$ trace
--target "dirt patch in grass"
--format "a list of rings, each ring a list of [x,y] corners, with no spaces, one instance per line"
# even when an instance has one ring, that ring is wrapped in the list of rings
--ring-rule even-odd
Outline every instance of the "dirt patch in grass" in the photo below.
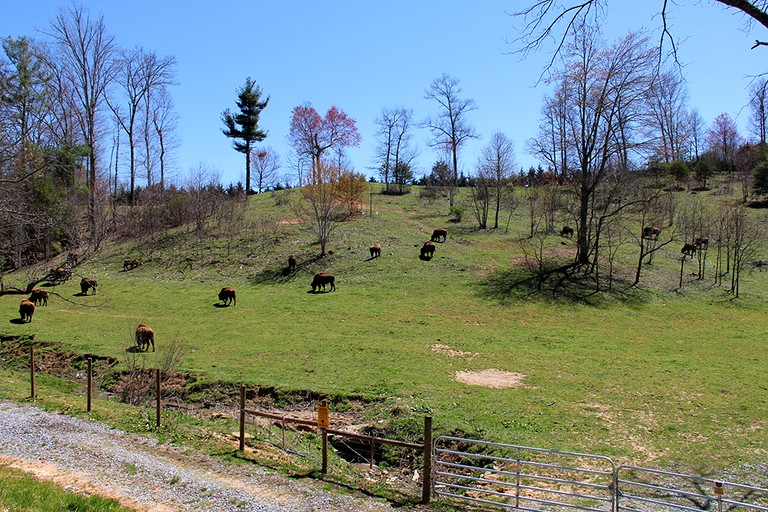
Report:
[[[520,373],[504,371],[496,369],[488,369],[479,371],[457,371],[455,374],[455,380],[470,385],[474,385],[495,388],[517,388],[530,387],[524,383],[525,375]]]
[[[443,344],[432,344],[431,349],[435,352],[452,357],[456,357],[465,358],[470,361],[480,356],[479,353],[468,352],[464,351],[456,350],[447,345]]]

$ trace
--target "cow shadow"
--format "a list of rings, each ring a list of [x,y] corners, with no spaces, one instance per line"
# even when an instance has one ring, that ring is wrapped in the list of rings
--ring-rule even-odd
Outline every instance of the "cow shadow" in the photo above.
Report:
[[[435,256],[431,256],[421,254],[420,253],[419,258],[421,261],[431,261],[434,257]]]
[[[20,325],[26,324],[27,322],[19,318],[13,318],[9,320],[10,323]]]
[[[218,308],[228,308],[229,306],[228,304],[224,304],[220,302],[217,302],[213,304],[213,307]]]

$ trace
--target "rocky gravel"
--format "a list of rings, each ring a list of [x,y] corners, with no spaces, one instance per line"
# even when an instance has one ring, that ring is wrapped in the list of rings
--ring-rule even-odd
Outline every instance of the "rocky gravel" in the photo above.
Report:
[[[110,428],[98,423],[44,411],[31,406],[0,400],[0,463],[32,472],[41,478],[53,481],[75,492],[93,493],[117,499],[126,506],[145,511],[217,511],[221,512],[262,511],[374,511],[393,510],[388,502],[337,490],[329,490],[329,484],[309,479],[290,479],[267,469],[251,465],[228,464],[207,455],[181,447],[159,444],[156,440]]]

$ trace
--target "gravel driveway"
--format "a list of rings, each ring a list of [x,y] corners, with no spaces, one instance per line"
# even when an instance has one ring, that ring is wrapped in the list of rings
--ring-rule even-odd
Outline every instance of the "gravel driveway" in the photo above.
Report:
[[[109,428],[101,424],[43,411],[37,408],[0,400],[0,462],[34,473],[41,478],[53,481],[72,491],[93,493],[117,499],[126,506],[146,511],[316,511],[380,511],[393,509],[386,501],[324,490],[327,484],[309,479],[292,480],[266,469],[250,465],[231,465],[188,449],[159,444],[156,440]]]

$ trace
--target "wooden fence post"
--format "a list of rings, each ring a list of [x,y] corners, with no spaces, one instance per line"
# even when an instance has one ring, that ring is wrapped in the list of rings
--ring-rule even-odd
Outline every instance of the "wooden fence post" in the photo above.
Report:
[[[35,379],[35,375],[34,352],[34,347],[30,347],[30,371],[31,393],[30,397],[34,399],[36,398]]]
[[[430,502],[432,490],[432,446],[433,442],[432,423],[432,416],[425,416],[424,421],[424,444],[422,486],[422,503],[427,504]]]
[[[87,412],[91,412],[92,408],[92,358],[89,357],[87,360]]]
[[[161,397],[160,374],[161,370],[156,368],[156,428],[159,429],[161,424]]]
[[[240,418],[239,441],[239,451],[243,452],[245,447],[245,408],[246,390],[244,386],[240,389]]]

